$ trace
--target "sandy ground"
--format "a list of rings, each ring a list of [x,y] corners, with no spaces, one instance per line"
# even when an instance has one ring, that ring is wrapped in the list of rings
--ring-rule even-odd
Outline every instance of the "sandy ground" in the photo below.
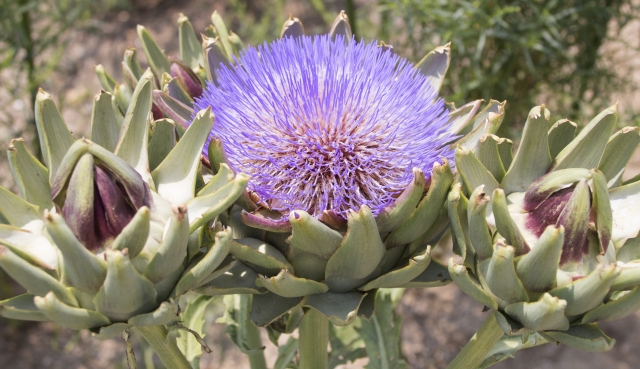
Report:
[[[125,12],[96,17],[93,22],[100,28],[100,36],[93,33],[77,33],[61,67],[61,73],[57,73],[50,84],[44,87],[61,103],[64,117],[77,138],[87,134],[91,110],[90,98],[101,88],[93,72],[94,64],[102,63],[117,80],[121,80],[120,65],[122,53],[126,47],[133,46],[140,48],[135,30],[136,23],[144,24],[170,54],[177,54],[177,29],[174,25],[180,11],[191,19],[196,31],[205,28],[213,9],[224,10],[220,2],[186,0],[177,5],[167,5],[167,1],[146,0],[159,5],[134,14]],[[444,368],[480,325],[484,316],[480,305],[451,285],[435,289],[412,289],[407,291],[398,307],[404,321],[402,332],[403,352],[411,367],[417,369]],[[88,332],[76,332],[58,327],[50,323],[29,323],[9,321],[0,318],[0,369],[65,369],[69,368],[88,369],[124,368],[124,342],[120,339],[101,341],[91,338]],[[519,352],[514,360],[508,360],[494,367],[500,369],[514,368],[563,369],[607,368],[620,369],[640,367],[640,312],[624,319],[612,323],[602,324],[604,330],[618,341],[613,350],[603,354],[586,353],[562,346],[547,345]],[[223,333],[224,326],[212,322],[216,313],[212,314],[205,339],[214,351],[202,357],[202,368],[248,368],[247,360]],[[9,140],[17,135],[24,125],[21,102],[8,100],[9,96],[0,94],[0,103],[7,108],[0,112],[0,119],[12,120],[13,125],[0,127],[0,152],[5,152]],[[5,157],[0,157],[0,184],[9,188],[13,187]],[[271,366],[275,362],[276,348],[264,338],[268,360]],[[637,95],[617,96],[623,106],[633,108]],[[629,176],[640,171],[640,154],[633,159]],[[306,10],[294,2],[286,10],[298,15]],[[141,368],[144,354],[139,344],[135,346]],[[361,360],[348,368],[363,368],[367,361]],[[306,25],[317,28],[312,19],[304,20]],[[636,25],[629,34],[637,38],[638,30]]]

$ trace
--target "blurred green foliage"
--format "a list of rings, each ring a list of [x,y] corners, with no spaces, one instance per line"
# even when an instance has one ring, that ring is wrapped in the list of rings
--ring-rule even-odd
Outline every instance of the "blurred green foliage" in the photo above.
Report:
[[[543,101],[554,111],[583,124],[586,117],[596,111],[612,104],[611,95],[615,92],[625,92],[632,88],[621,63],[601,48],[605,42],[611,40],[620,41],[620,30],[640,15],[638,2],[630,0],[489,0],[379,0],[374,6],[380,15],[380,28],[369,27],[367,36],[383,39],[394,45],[396,51],[414,61],[418,60],[434,47],[452,41],[452,62],[442,92],[447,99],[458,104],[477,99],[507,100],[507,114],[501,135],[516,136],[531,107]]]
[[[127,0],[0,0],[0,73],[10,68],[11,78],[3,80],[2,88],[15,99],[23,100],[25,94],[30,99],[23,110],[28,118],[27,130],[35,131],[32,110],[32,105],[38,89],[49,77],[59,64],[70,39],[68,31],[80,29],[96,10],[102,11],[127,6]],[[32,145],[34,152],[38,152],[38,145],[36,141]],[[13,122],[3,122],[9,125]]]

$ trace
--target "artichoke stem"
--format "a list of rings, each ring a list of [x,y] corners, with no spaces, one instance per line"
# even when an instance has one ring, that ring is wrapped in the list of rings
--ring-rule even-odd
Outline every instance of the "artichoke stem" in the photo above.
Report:
[[[312,308],[307,311],[302,320],[299,327],[299,369],[327,369],[328,361],[328,355],[327,351],[328,345],[328,320],[324,314]]]
[[[140,333],[153,349],[167,369],[192,369],[192,368],[189,362],[182,353],[176,344],[175,339],[171,339],[167,340],[167,329],[163,326],[137,326],[133,328]]]
[[[505,333],[497,322],[495,313],[493,311],[490,316],[485,320],[479,329],[461,351],[451,362],[446,369],[475,369],[480,366],[489,352]]]
[[[246,315],[245,334],[246,344],[251,351],[251,352],[247,354],[251,369],[267,369],[266,361],[264,353],[264,344],[263,346],[260,333],[260,329],[251,322],[247,313]],[[241,306],[245,309],[251,309],[252,295],[244,294],[240,296]]]

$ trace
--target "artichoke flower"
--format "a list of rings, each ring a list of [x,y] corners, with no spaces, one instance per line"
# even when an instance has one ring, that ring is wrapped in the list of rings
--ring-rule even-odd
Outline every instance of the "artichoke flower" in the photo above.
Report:
[[[242,53],[235,64],[218,69],[216,83],[210,83],[195,104],[196,110],[210,107],[218,119],[207,146],[212,167],[217,167],[216,158],[222,158],[233,170],[251,175],[247,198],[232,211],[226,224],[233,230],[230,252],[239,262],[224,275],[197,289],[202,294],[254,293],[251,318],[259,326],[267,325],[296,306],[310,307],[323,314],[336,325],[349,325],[358,314],[370,318],[376,289],[385,287],[436,286],[450,282],[445,268],[431,259],[429,241],[437,240],[447,225],[445,199],[454,177],[449,166],[453,153],[449,143],[457,138],[450,128],[449,111],[428,78],[407,61],[374,43],[357,42],[339,35],[310,37],[301,35],[282,39]]]
[[[0,315],[8,318],[54,322],[72,329],[91,329],[98,338],[109,338],[131,327],[161,326],[179,318],[176,297],[207,282],[229,267],[230,232],[211,222],[236,201],[245,189],[248,177],[223,168],[205,184],[201,174],[201,150],[214,122],[210,110],[200,111],[177,143],[174,123],[168,120],[151,120],[153,75],[147,70],[137,83],[123,121],[119,122],[115,115],[113,97],[104,91],[96,97],[92,118],[91,139],[74,140],[49,95],[41,91],[36,100],[36,119],[45,165],[28,153],[21,139],[13,141],[9,151],[11,168],[21,196],[0,187],[0,211],[4,225],[0,223],[0,266],[27,290],[25,294],[0,302]]]
[[[228,271],[197,291],[207,294],[254,293],[254,322],[263,327],[303,301],[322,307],[335,324],[349,324],[359,311],[372,313],[373,294],[364,300],[365,292],[388,286],[433,286],[449,283],[447,268],[430,259],[427,243],[437,240],[447,226],[445,202],[453,177],[449,163],[452,159],[451,143],[475,148],[483,134],[495,133],[503,120],[504,102],[491,101],[481,111],[482,99],[457,108],[436,98],[450,63],[450,44],[435,48],[414,66],[393,54],[391,45],[354,43],[346,14],[340,12],[327,36],[312,40],[304,35],[304,27],[297,18],[290,17],[283,26],[277,54],[267,45],[260,50],[270,53],[259,56],[256,49],[245,49],[239,37],[227,28],[216,11],[200,45],[188,17],[179,16],[179,58],[166,55],[143,26],[138,26],[138,35],[159,90],[153,91],[154,106],[175,123],[178,134],[189,126],[198,110],[211,107],[218,120],[205,146],[203,162],[214,173],[247,172],[255,179],[233,209],[219,218],[233,233],[232,253],[236,259]],[[113,92],[116,115],[129,107],[129,91],[141,72],[134,49],[126,50],[123,62],[124,83],[117,83],[100,65],[95,70],[104,89]],[[247,63],[256,68],[265,59],[260,82],[246,72],[246,85],[232,75]],[[335,274],[330,285],[323,283],[328,265],[335,270],[348,271],[363,259],[368,264],[348,275]],[[356,75],[364,66],[372,81],[360,80],[349,86],[341,70]],[[314,90],[303,90],[295,79],[298,74],[315,83]],[[284,52],[304,60],[291,64],[299,70],[287,70]],[[310,96],[321,97],[324,88],[333,95],[324,100],[327,113]],[[310,144],[295,162],[293,147]],[[325,63],[311,75],[313,56]],[[297,118],[309,120],[296,131],[290,126]],[[335,306],[331,301],[339,301],[339,315],[325,309]],[[331,124],[313,126],[314,115]],[[217,85],[228,94],[211,96]],[[345,126],[333,125],[342,114],[346,119]],[[287,106],[286,101],[296,98],[299,94],[300,104]],[[334,170],[332,179],[323,183],[323,175]],[[320,162],[341,153],[332,164]],[[336,87],[324,77],[325,73],[336,79]],[[326,58],[341,59],[333,68]],[[271,73],[287,78],[276,83]],[[320,44],[327,48],[325,57],[321,55]],[[316,172],[305,182],[300,179],[312,172]],[[330,147],[321,147],[313,141],[324,142]],[[274,179],[272,186],[265,183],[271,175]],[[365,128],[350,134],[361,123]],[[289,135],[278,141],[277,134]],[[281,59],[265,60],[269,55]],[[268,152],[269,146],[280,152]],[[340,101],[348,98],[350,106]]]
[[[635,179],[628,183],[621,182],[626,165],[640,141],[637,127],[626,127],[612,135],[617,119],[617,105],[600,112],[576,137],[576,124],[567,120],[549,124],[549,111],[543,105],[532,108],[525,125],[521,143],[514,156],[505,140],[492,135],[484,135],[474,151],[460,146],[456,151],[456,165],[459,175],[447,201],[451,226],[454,236],[454,250],[462,259],[462,265],[450,260],[449,271],[455,283],[467,294],[496,312],[497,320],[506,334],[528,336],[530,332],[538,332],[546,341],[563,343],[583,350],[602,351],[610,348],[614,341],[605,335],[597,326],[597,322],[621,318],[640,309],[640,266],[636,238],[640,229],[638,218],[633,212],[640,204],[640,183]]]

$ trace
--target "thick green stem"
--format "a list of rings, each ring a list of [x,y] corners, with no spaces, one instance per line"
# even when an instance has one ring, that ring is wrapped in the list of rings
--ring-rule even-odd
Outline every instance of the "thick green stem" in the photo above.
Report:
[[[241,306],[242,312],[242,316],[246,319],[245,324],[245,340],[246,344],[251,351],[251,352],[247,354],[251,369],[267,369],[266,361],[264,353],[262,341],[259,328],[250,321],[249,314],[251,303],[252,295],[240,295]]]
[[[327,369],[328,361],[328,336],[329,320],[321,313],[314,309],[309,309],[302,319],[299,328],[299,369]]]
[[[140,333],[153,349],[167,369],[192,369],[190,364],[179,349],[174,339],[167,340],[167,329],[163,326],[150,326],[146,327],[142,326],[134,327]]]
[[[504,334],[496,319],[495,313],[492,312],[490,316],[485,321],[476,333],[462,350],[447,367],[447,369],[475,369],[479,367],[489,352]]]

